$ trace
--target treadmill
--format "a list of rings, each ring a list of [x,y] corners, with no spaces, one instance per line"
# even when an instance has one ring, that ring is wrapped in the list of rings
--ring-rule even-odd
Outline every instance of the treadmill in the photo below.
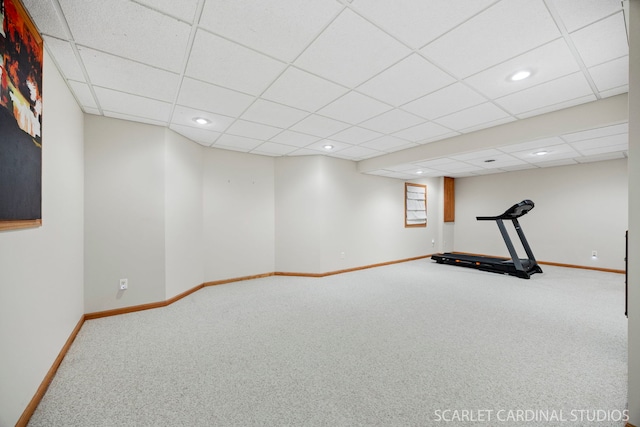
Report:
[[[530,200],[524,200],[508,208],[503,214],[496,216],[480,216],[475,218],[479,221],[496,221],[511,257],[510,259],[454,253],[435,254],[430,258],[441,264],[447,264],[478,269],[479,270],[512,275],[520,278],[529,279],[532,274],[537,273],[542,273],[542,270],[537,263],[519,223],[518,218],[526,214],[534,207],[534,203]],[[519,258],[504,224],[504,220],[511,220],[517,232],[527,256],[527,258]]]

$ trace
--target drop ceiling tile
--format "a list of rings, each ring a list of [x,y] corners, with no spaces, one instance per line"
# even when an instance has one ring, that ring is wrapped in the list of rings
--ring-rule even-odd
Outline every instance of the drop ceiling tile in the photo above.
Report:
[[[511,122],[518,119],[512,116],[508,116],[503,118],[489,121],[480,123],[480,124],[468,127],[459,131],[462,133],[469,133],[488,128],[497,126]]]
[[[409,54],[410,50],[385,33],[350,10],[346,8],[296,60],[295,65],[351,88],[355,87]]]
[[[628,85],[629,81],[629,60],[628,55],[624,57],[595,66],[589,69],[589,73],[591,76],[599,91],[604,91],[618,87]]]
[[[566,144],[560,137],[554,136],[525,142],[498,147],[498,150],[505,153],[513,153],[527,151],[531,152],[531,153],[542,150],[546,147]]]
[[[288,128],[310,114],[307,112],[262,99],[256,100],[242,116],[243,119],[281,128]]]
[[[97,108],[83,107],[82,106],[83,111],[88,114],[99,115],[99,116],[103,114]]]
[[[432,122],[428,122],[411,127],[395,133],[393,135],[410,141],[419,143],[423,141],[431,140],[437,137],[443,137],[452,136],[456,134],[451,132],[451,130]]]
[[[44,36],[43,38],[61,72],[66,79],[85,82],[85,77],[81,67],[69,42],[63,41],[55,38]]]
[[[507,61],[465,79],[467,84],[481,93],[491,98],[501,97],[581,70],[565,41],[561,38]],[[531,77],[518,81],[512,81],[508,78],[519,70],[528,70],[532,72]]]
[[[495,0],[476,0],[472,2],[444,0],[434,0],[396,3],[383,0],[356,0],[352,3],[356,10],[414,48],[418,48],[429,42],[463,22],[491,4]]]
[[[352,147],[352,145],[328,139],[324,139],[307,146],[305,148],[316,152],[316,154],[320,153],[324,154],[331,155],[342,150]],[[333,148],[328,150],[324,147],[330,144]]]
[[[429,58],[461,79],[558,38],[561,34],[542,0],[510,0],[496,3],[485,11],[469,20],[420,50]],[[454,46],[455,54],[451,54]]]
[[[462,83],[456,83],[433,93],[425,96],[402,106],[402,109],[413,113],[430,120],[447,115],[466,108],[486,102],[488,100]]]
[[[285,64],[269,57],[202,30],[198,30],[193,45],[186,69],[186,75],[207,82],[254,95],[262,93],[268,86],[285,69]]]
[[[265,142],[252,150],[252,153],[261,154],[271,155],[275,155],[279,156],[288,154],[298,149],[297,147],[291,146],[270,142]]]
[[[348,91],[348,89],[293,67],[289,67],[262,95],[263,98],[278,102],[308,111],[313,112],[334,100]]]
[[[598,100],[595,95],[591,94],[586,96],[568,100],[564,101],[558,103],[525,112],[517,115],[517,118],[520,119],[526,118],[543,114],[549,112],[555,111],[590,102]],[[604,96],[601,92],[601,96],[604,97]]]
[[[564,101],[592,95],[592,90],[582,73],[578,72],[555,80],[538,85],[504,97],[498,98],[495,102],[511,113],[517,115],[533,110],[553,105]]]
[[[436,123],[454,130],[461,130],[481,125],[503,119],[508,118],[508,113],[491,103],[484,103],[434,120]]]
[[[233,118],[197,109],[181,106],[176,106],[172,117],[171,124],[189,126],[201,129],[207,129],[211,131],[224,132],[233,121]],[[206,125],[195,124],[194,119],[200,117],[210,120],[210,123]]]
[[[339,2],[328,2],[324,0],[272,0],[268,2],[258,2],[250,0],[218,0],[205,2],[199,25],[206,29],[285,61],[292,61],[337,14],[341,8]]]
[[[267,140],[282,131],[282,129],[274,127],[242,120],[236,120],[225,132],[234,135],[263,140]]]
[[[627,152],[629,148],[627,143],[615,146],[595,147],[588,149],[583,149],[577,150],[584,156],[591,156],[602,155],[610,153],[623,153]]]
[[[483,158],[476,158],[467,160],[467,163],[487,169],[499,169],[505,167],[519,166],[528,163],[523,160],[507,154],[496,154],[498,155],[493,155]],[[488,162],[487,160],[493,160]]]
[[[97,105],[89,87],[86,83],[72,81],[67,82],[75,95],[77,100],[82,108],[93,108],[98,109]]]
[[[500,169],[504,171],[514,171],[539,168],[535,164],[527,163],[521,164],[523,165],[505,166],[501,167]]]
[[[386,134],[395,132],[423,123],[424,120],[414,115],[398,109],[394,109],[361,123],[361,126]]]
[[[537,163],[538,168],[539,167],[551,167],[564,166],[577,164],[577,161],[572,158],[567,158],[563,159],[555,160],[550,161]]]
[[[359,123],[372,117],[391,109],[390,106],[365,95],[360,94],[352,91],[346,94],[318,111],[318,114],[353,124]]]
[[[628,134],[617,134],[619,135],[605,136],[598,138],[583,140],[570,143],[571,146],[582,154],[585,155],[590,152],[596,154],[619,151],[624,151],[628,150]]]
[[[406,164],[402,164],[390,166],[385,167],[384,169],[388,171],[395,172],[402,172],[411,170],[415,169],[415,165],[410,163],[404,163]]]
[[[552,2],[567,30],[571,32],[590,24],[605,17],[621,10],[621,2],[618,0],[556,0]]]
[[[629,92],[629,87],[628,85],[624,85],[616,88],[603,91],[599,93],[601,98],[605,98]]]
[[[568,144],[541,147],[535,151],[529,150],[525,150],[511,153],[511,155],[516,157],[529,163],[539,164],[553,162],[564,159],[570,159],[581,155]],[[535,153],[544,151],[548,154],[543,155],[539,155]]]
[[[361,127],[354,126],[347,129],[336,134],[332,135],[332,139],[338,141],[357,145],[371,140],[382,136],[382,134],[377,132],[372,131]]]
[[[248,152],[261,145],[264,141],[255,139],[232,135],[224,134],[218,138],[218,140],[214,143],[212,147],[227,149],[238,151]]]
[[[622,11],[608,18],[598,22],[571,34],[571,37],[582,59],[587,67],[591,67],[620,57],[628,55],[629,50],[628,46],[626,29]]]
[[[290,128],[292,130],[311,135],[322,137],[324,138],[346,129],[351,126],[349,124],[324,117],[316,115],[311,115]]]
[[[148,119],[156,120],[165,124],[168,122],[171,112],[171,104],[164,102],[103,88],[95,87],[94,90],[100,105],[105,113],[110,112],[116,113]]]
[[[604,161],[608,160],[621,159],[626,157],[625,152],[614,152],[612,153],[601,154],[597,154],[586,156],[581,157],[574,159],[579,163],[586,163]]]
[[[389,178],[393,178],[403,180],[407,180],[416,179],[416,176],[408,173],[398,172],[387,172],[385,176]]]
[[[167,102],[174,102],[179,82],[179,75],[163,70],[84,47],[80,47],[79,52],[86,69],[93,85],[121,91]]]
[[[428,160],[416,162],[415,164],[419,166],[428,168],[435,169],[435,167],[440,165],[444,165],[448,163],[450,163],[456,161],[450,158],[437,158],[439,159]]]
[[[447,173],[471,172],[480,170],[484,169],[482,167],[468,163],[460,161],[455,161],[453,160],[447,163],[440,164],[432,167],[432,169],[441,171]]]
[[[459,161],[464,161],[475,160],[479,159],[483,161],[486,159],[494,158],[498,156],[504,156],[504,153],[496,149],[487,149],[483,150],[480,150],[453,156],[450,157],[451,159]]]
[[[190,25],[128,0],[92,1],[59,0],[61,6],[74,37],[76,43],[163,69],[175,72],[181,72],[191,29]]]
[[[385,152],[391,152],[412,147],[417,145],[408,141],[395,137],[386,135],[379,138],[360,144],[360,146],[369,148]]]
[[[287,145],[299,147],[304,147],[310,144],[318,141],[320,137],[313,136],[301,133],[288,130],[284,130],[284,131],[277,135],[271,138],[271,142],[272,141]]]
[[[38,30],[43,35],[47,35],[59,38],[60,39],[67,39],[67,33],[60,21],[57,13],[51,1],[33,0],[22,0],[22,3],[28,11]]]
[[[184,77],[180,89],[177,101],[177,104],[188,107],[223,115],[231,116],[235,116],[239,115],[252,103],[255,98],[249,95],[186,77]]]
[[[571,142],[576,142],[578,141],[592,139],[622,134],[628,134],[628,130],[629,128],[628,123],[622,123],[617,125],[608,126],[567,134],[561,135],[561,137],[564,141]]]
[[[220,136],[221,133],[205,129],[195,128],[190,126],[171,124],[170,129],[183,136],[193,141],[205,146],[211,146],[216,139]]]
[[[336,157],[350,160],[357,161],[378,156],[385,153],[367,148],[360,146],[354,146],[341,150],[333,155]]]
[[[110,111],[105,110],[103,113],[105,117],[109,117],[128,121],[133,122],[144,123],[162,127],[166,125],[166,121],[159,120],[138,115],[129,115],[129,114]]]
[[[301,148],[297,150],[288,154],[287,156],[289,157],[294,156],[316,156],[322,154],[317,151],[304,148]]]
[[[193,23],[198,5],[198,0],[182,0],[178,1],[174,0],[135,0],[136,2],[144,4],[151,8],[173,16],[189,23]]]
[[[442,172],[421,167],[416,167],[415,171],[410,171],[419,177],[421,178],[428,177],[435,177],[442,176]]]
[[[424,95],[435,91],[452,83],[456,80],[417,54],[413,54],[400,62],[361,85],[356,89],[361,92],[396,106],[401,105]]]

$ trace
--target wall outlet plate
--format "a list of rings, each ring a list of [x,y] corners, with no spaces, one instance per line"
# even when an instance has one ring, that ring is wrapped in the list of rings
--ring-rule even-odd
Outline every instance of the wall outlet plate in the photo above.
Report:
[[[120,290],[124,290],[128,289],[128,279],[124,278],[125,279],[120,279],[119,284],[119,288]]]

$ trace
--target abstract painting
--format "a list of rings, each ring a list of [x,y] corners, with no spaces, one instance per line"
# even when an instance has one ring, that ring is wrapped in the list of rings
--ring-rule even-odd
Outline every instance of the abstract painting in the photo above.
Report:
[[[42,221],[42,75],[43,51],[42,39],[19,0],[0,0],[0,19],[2,23],[0,31],[0,230],[40,226]]]

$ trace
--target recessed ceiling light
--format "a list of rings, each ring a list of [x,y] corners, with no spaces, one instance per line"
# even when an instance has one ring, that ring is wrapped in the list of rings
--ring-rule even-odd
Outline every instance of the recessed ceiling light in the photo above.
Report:
[[[208,119],[201,117],[197,117],[193,119],[194,122],[201,125],[205,125],[210,123],[212,122]]]
[[[418,174],[422,174],[425,173],[421,170],[419,170],[415,173]]]
[[[542,156],[547,154],[550,152],[543,150],[540,151],[532,153],[537,156]]]
[[[509,77],[509,80],[514,81],[519,81],[527,78],[531,76],[532,72],[528,70],[520,70],[513,74]]]
[[[328,145],[324,145],[323,148],[326,150],[331,150],[335,147],[333,145],[327,144]]]

